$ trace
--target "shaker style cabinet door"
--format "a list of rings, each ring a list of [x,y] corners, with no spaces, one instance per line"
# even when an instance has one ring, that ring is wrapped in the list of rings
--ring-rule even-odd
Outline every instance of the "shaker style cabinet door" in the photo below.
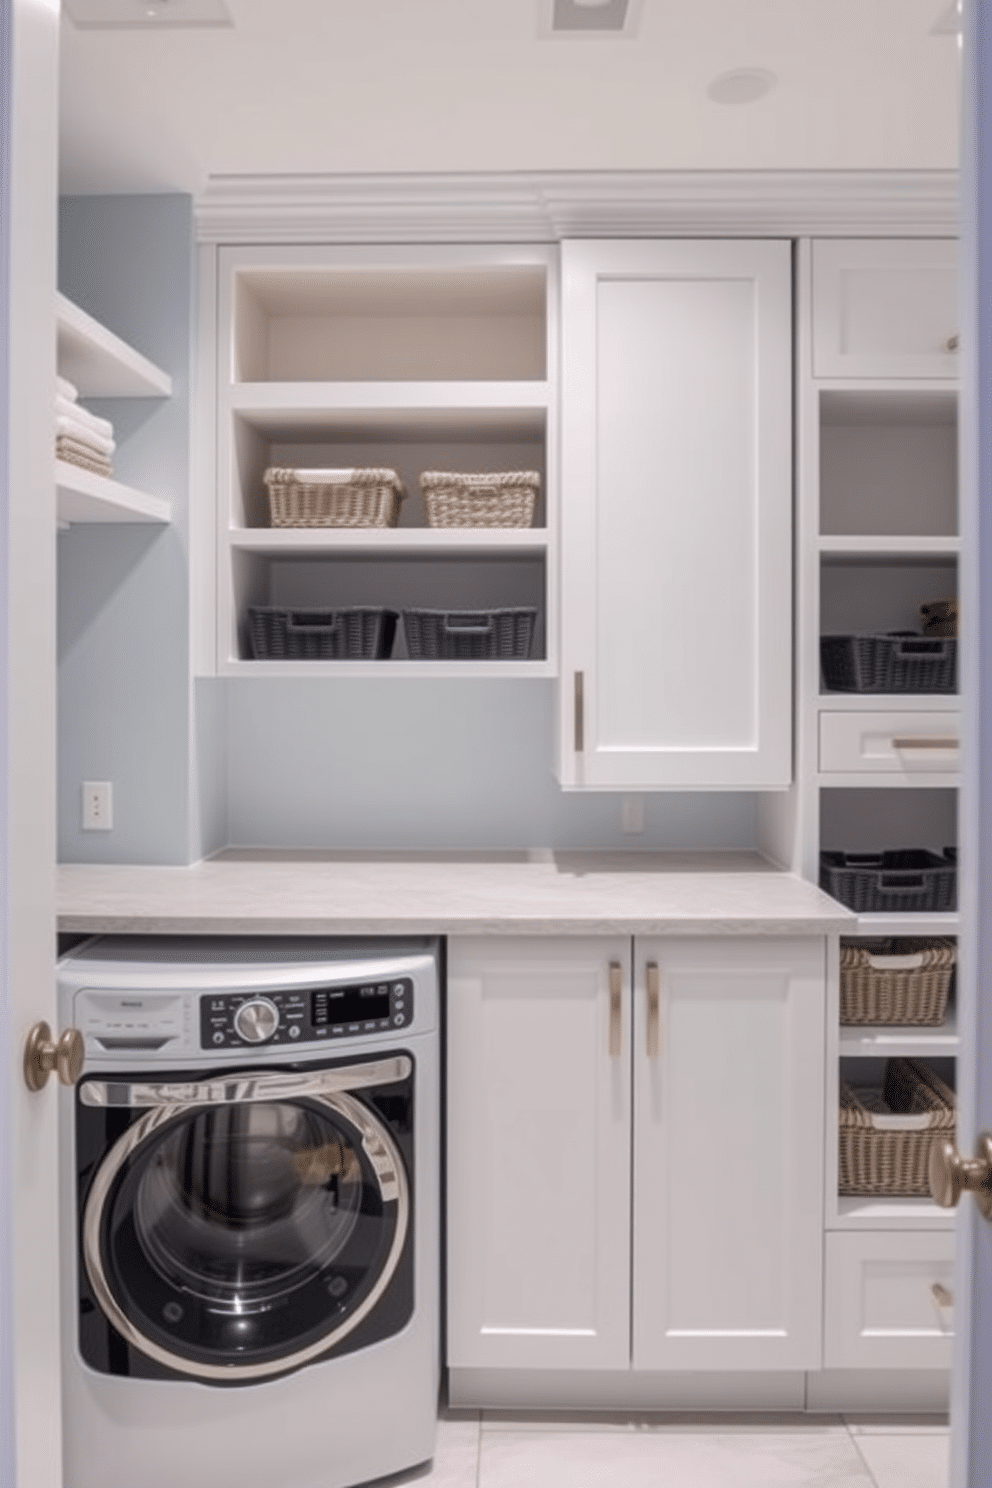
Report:
[[[562,244],[562,663],[559,704],[561,784],[575,789],[782,788],[791,779],[791,429],[791,248],[782,241],[581,241]]]
[[[630,938],[451,938],[447,974],[447,1362],[452,1369],[475,1367],[625,1369],[629,1366],[630,1080]]]
[[[634,1050],[633,1367],[651,1370],[818,1370],[821,1362],[825,951],[823,940],[754,939],[636,939],[634,958]]]

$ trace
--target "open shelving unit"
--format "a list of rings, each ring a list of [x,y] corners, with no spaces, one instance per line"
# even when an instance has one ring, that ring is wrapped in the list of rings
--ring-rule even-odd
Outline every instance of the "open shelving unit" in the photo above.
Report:
[[[59,292],[56,297],[57,365],[60,374],[75,385],[81,398],[165,398],[172,395],[171,377]],[[171,505],[168,501],[61,460],[55,460],[56,513],[60,528],[75,524],[141,523],[168,524],[171,520]]]
[[[555,397],[554,255],[548,248],[352,249],[295,247],[221,250],[218,255],[219,354],[217,368],[216,671],[244,676],[549,676],[555,673],[555,476]],[[251,653],[246,616],[251,605],[336,608],[357,605],[473,611],[527,605],[539,611],[531,656],[513,660],[410,661],[400,625],[391,659],[307,661],[255,659]],[[385,468],[397,471],[406,492],[396,528],[272,528],[263,474],[269,468]],[[529,529],[430,528],[417,480],[427,470],[474,471],[537,470],[541,483],[534,523]]]

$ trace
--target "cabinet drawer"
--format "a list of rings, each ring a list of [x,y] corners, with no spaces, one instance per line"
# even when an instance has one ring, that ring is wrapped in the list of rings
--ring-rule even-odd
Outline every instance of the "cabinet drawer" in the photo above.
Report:
[[[954,1237],[952,1232],[863,1232],[827,1234],[826,1242],[824,1367],[829,1368],[900,1367],[937,1368],[950,1367],[953,1332]]]
[[[959,327],[955,240],[829,240],[813,244],[813,375],[820,377],[956,377],[957,369],[956,337]]]
[[[960,716],[956,711],[936,712],[860,712],[824,712],[820,714],[819,749],[819,769],[823,772],[854,773],[877,773],[911,775],[957,772],[960,767]]]

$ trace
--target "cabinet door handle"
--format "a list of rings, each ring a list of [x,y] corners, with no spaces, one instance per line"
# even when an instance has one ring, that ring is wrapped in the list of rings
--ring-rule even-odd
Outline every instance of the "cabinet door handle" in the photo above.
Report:
[[[930,1290],[941,1321],[941,1326],[949,1333],[953,1333],[954,1311],[954,1297],[952,1291],[940,1283],[933,1283]]]
[[[960,746],[960,739],[953,737],[894,737],[891,742],[894,750],[957,750]]]
[[[620,962],[614,961],[609,963],[609,1055],[611,1059],[620,1059],[622,1051],[622,968]]]
[[[955,352],[959,350],[959,333],[955,333],[947,337],[945,344],[945,350],[948,352]]]
[[[584,753],[584,671],[575,671],[574,676],[574,753]]]
[[[649,1059],[657,1059],[660,1051],[660,975],[657,963],[649,962],[646,966],[647,1000],[646,1053]]]

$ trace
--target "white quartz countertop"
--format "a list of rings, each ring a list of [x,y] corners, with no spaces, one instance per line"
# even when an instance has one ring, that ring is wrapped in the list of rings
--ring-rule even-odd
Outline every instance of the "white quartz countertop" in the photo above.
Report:
[[[189,867],[70,864],[58,869],[58,926],[60,931],[89,933],[371,935],[444,934],[566,934],[603,933],[800,935],[829,933],[851,927],[856,917],[812,884],[776,868],[757,854],[585,854],[581,853],[376,855],[229,851]]]

